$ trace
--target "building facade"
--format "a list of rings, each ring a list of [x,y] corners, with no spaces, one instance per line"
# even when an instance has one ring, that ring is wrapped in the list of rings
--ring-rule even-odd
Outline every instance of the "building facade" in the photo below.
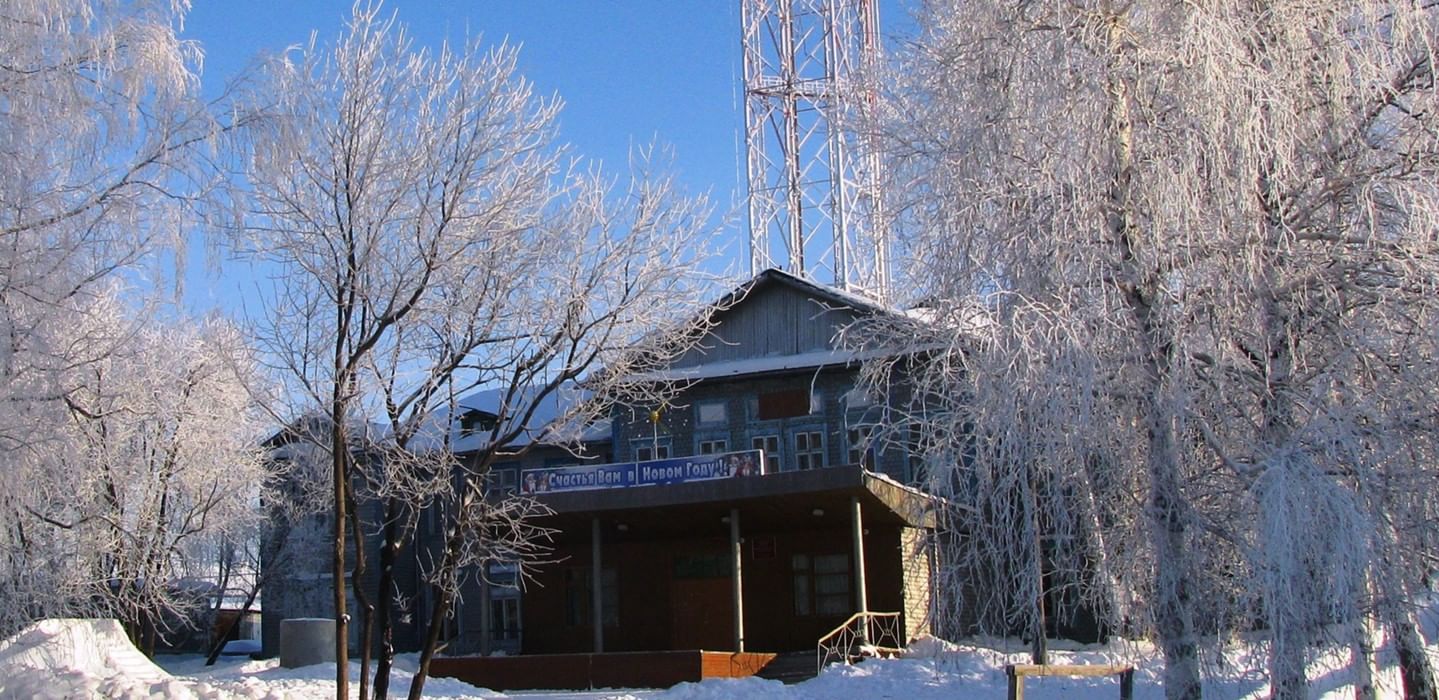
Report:
[[[636,380],[671,383],[680,389],[663,405],[624,407],[587,434],[581,453],[591,458],[575,471],[564,471],[578,460],[569,450],[537,444],[520,460],[495,462],[489,475],[493,495],[529,490],[554,512],[540,523],[554,531],[553,554],[528,583],[502,563],[470,576],[446,633],[448,654],[528,654],[695,649],[779,652],[814,649],[817,640],[859,611],[898,612],[904,637],[927,631],[931,616],[934,518],[931,498],[910,485],[919,475],[909,452],[876,434],[890,402],[904,397],[872,397],[857,387],[860,355],[837,345],[839,330],[872,314],[898,313],[867,300],[772,269],[757,276],[711,306],[710,331],[701,344],[660,371]],[[614,482],[621,469],[706,464],[717,455],[744,456],[759,467],[637,485],[586,488],[562,474],[589,474],[596,486]],[[266,618],[326,615],[325,607],[273,605],[266,595]],[[473,412],[457,420],[484,422],[482,397],[463,402]],[[417,618],[423,618],[424,597],[415,574]],[[422,519],[415,551],[433,534]],[[567,487],[538,491],[552,479]],[[402,649],[418,642],[396,638]]]

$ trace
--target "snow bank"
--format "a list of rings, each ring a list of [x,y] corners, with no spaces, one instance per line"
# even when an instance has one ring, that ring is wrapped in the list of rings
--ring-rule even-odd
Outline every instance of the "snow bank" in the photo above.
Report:
[[[173,678],[143,655],[133,646],[119,623],[112,619],[50,619],[36,622],[0,644],[0,698],[21,697],[45,698],[104,697],[184,697],[191,694],[177,694]]]
[[[0,698],[169,698],[211,700],[302,700],[334,697],[333,664],[323,664],[295,669],[279,668],[277,660],[252,661],[243,657],[227,657],[214,667],[205,667],[201,657],[161,657],[169,673],[144,658],[132,646],[117,623],[111,620],[49,620],[37,623],[0,644]],[[958,644],[921,636],[900,659],[870,659],[854,665],[832,665],[815,679],[792,686],[756,678],[710,680],[680,684],[667,690],[545,691],[498,693],[450,679],[432,678],[426,683],[426,697],[468,700],[538,699],[549,700],[839,700],[885,698],[896,700],[951,700],[965,698],[998,700],[1006,695],[1005,663],[1026,663],[1027,653],[1017,640],[975,639]],[[1268,697],[1264,645],[1256,638],[1235,640],[1205,654],[1204,696],[1211,700],[1258,700]],[[1133,663],[1136,667],[1135,700],[1162,698],[1163,657],[1150,645],[1119,640],[1106,645],[1052,645],[1052,661],[1061,664]],[[1035,678],[1026,683],[1026,697],[1035,700],[1112,700],[1118,693],[1116,678]],[[1311,697],[1349,700],[1353,695],[1348,649],[1332,647],[1316,652],[1310,666]],[[1380,697],[1396,697],[1399,685],[1392,647],[1380,636],[1377,679]],[[1434,601],[1419,616],[1431,656],[1439,663],[1439,604]],[[397,657],[391,688],[392,697],[402,697],[417,667],[415,654]],[[352,692],[358,688],[358,664],[351,663]]]

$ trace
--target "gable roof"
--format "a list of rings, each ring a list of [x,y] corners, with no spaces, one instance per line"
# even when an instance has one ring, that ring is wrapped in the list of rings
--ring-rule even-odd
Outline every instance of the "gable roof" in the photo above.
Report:
[[[643,381],[695,381],[787,373],[854,364],[875,354],[843,347],[836,341],[841,329],[859,319],[880,316],[911,318],[903,312],[861,295],[830,287],[778,269],[768,269],[749,279],[706,307],[704,313],[705,339],[669,363],[668,367],[635,377]]]
[[[740,285],[713,304],[711,308],[721,310],[730,308],[741,303],[752,294],[765,289],[772,285],[783,285],[841,307],[848,307],[864,313],[881,314],[902,314],[903,312],[871,298],[818,283],[777,268],[768,268]]]

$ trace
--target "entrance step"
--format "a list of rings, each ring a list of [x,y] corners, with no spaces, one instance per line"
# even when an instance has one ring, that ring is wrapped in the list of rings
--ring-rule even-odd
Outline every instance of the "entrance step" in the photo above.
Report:
[[[793,684],[814,678],[817,674],[815,653],[809,651],[780,653],[754,675],[761,678],[781,681],[786,684]]]

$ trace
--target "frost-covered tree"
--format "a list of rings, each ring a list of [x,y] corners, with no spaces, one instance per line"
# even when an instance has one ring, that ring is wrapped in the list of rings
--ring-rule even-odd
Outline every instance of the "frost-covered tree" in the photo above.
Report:
[[[131,330],[130,307],[108,294],[70,334],[53,340],[85,343],[99,337],[115,341],[106,357],[57,372],[60,399],[42,404],[47,424],[25,449],[10,455],[8,478],[27,485],[7,496],[9,536],[5,540],[4,584],[9,605],[7,627],[38,617],[62,615],[117,617],[148,649],[168,624],[189,619],[203,601],[187,585],[212,567],[211,555],[221,542],[252,540],[259,522],[258,499],[267,477],[257,448],[264,420],[251,393],[256,367],[239,330],[221,321],[165,323],[153,321],[143,330]]]
[[[1322,624],[1376,612],[1397,642],[1408,697],[1433,697],[1434,679],[1405,606],[1421,583],[1432,534],[1426,506],[1402,495],[1433,480],[1436,284],[1439,280],[1433,59],[1439,9],[1431,4],[1371,0],[1172,3],[934,1],[923,6],[920,35],[902,61],[885,133],[919,293],[934,323],[914,332],[927,358],[912,373],[925,398],[911,413],[932,451],[937,486],[953,489],[962,524],[989,527],[1032,506],[1041,514],[1027,531],[971,547],[970,556],[1020,562],[1036,559],[1035,535],[1057,555],[1095,563],[1085,593],[1116,622],[1152,628],[1166,657],[1166,693],[1174,699],[1199,696],[1199,632],[1261,624],[1269,633],[1274,696],[1305,697],[1305,661]],[[1015,579],[1022,589],[1037,591],[1042,581],[1031,574]]]
[[[6,342],[0,348],[0,391],[7,393],[6,415],[23,410],[26,399],[54,395],[45,385],[53,368],[103,355],[108,349],[93,342],[63,348],[43,340],[47,332],[89,312],[91,295],[104,293],[104,281],[114,273],[149,266],[161,245],[179,242],[185,205],[204,189],[194,150],[211,134],[212,122],[196,98],[198,48],[175,37],[184,4],[167,1],[126,3],[104,1],[18,0],[0,11],[0,224],[0,329]],[[10,447],[26,441],[27,421],[0,421],[0,438]]]
[[[27,483],[28,474],[39,474],[35,492],[9,488],[0,500],[4,560],[7,607],[5,625],[54,612],[99,612],[82,604],[104,567],[78,574],[73,566],[91,566],[102,553],[82,549],[48,567],[32,566],[27,557],[54,555],[42,539],[53,526],[37,524],[37,514],[52,514],[76,494],[71,487],[92,482],[99,464],[79,464],[58,447],[96,447],[78,438],[75,409],[88,410],[84,395],[95,388],[85,371],[120,366],[136,381],[166,379],[139,371],[148,361],[134,345],[150,316],[135,290],[164,287],[160,255],[180,249],[189,205],[206,192],[208,179],[198,156],[216,127],[197,98],[199,48],[176,37],[186,3],[165,1],[143,2],[20,0],[0,8],[0,183],[0,432],[0,472],[8,483]],[[82,541],[100,544],[96,539],[56,538],[60,550]],[[123,304],[115,299],[121,279],[127,285]],[[126,532],[133,522],[116,524]]]
[[[554,141],[557,101],[539,99],[515,71],[516,51],[507,47],[420,48],[376,7],[360,6],[334,45],[310,44],[268,65],[243,103],[253,119],[243,173],[241,241],[279,270],[262,337],[272,361],[287,375],[298,416],[323,412],[330,427],[321,446],[330,462],[339,695],[347,693],[346,539],[361,525],[353,516],[355,499],[380,498],[384,503],[380,601],[358,601],[366,621],[373,610],[382,647],[374,694],[386,693],[391,650],[386,642],[393,608],[389,571],[422,508],[435,508],[446,521],[427,576],[433,588],[421,667],[409,694],[417,698],[459,586],[460,571],[500,556],[523,562],[536,556],[540,533],[527,524],[533,501],[486,498],[489,465],[533,436],[535,412],[562,391],[580,397],[550,430],[549,439],[561,441],[630,392],[650,390],[622,382],[678,349],[665,327],[694,316],[708,208],[704,200],[677,195],[669,178],[649,172],[643,158],[630,187],[618,190],[604,176],[572,172]],[[479,436],[474,460],[461,465],[448,450],[448,423],[458,397],[477,388],[497,390],[504,399],[493,426]],[[370,628],[362,632],[362,695],[368,695]]]

